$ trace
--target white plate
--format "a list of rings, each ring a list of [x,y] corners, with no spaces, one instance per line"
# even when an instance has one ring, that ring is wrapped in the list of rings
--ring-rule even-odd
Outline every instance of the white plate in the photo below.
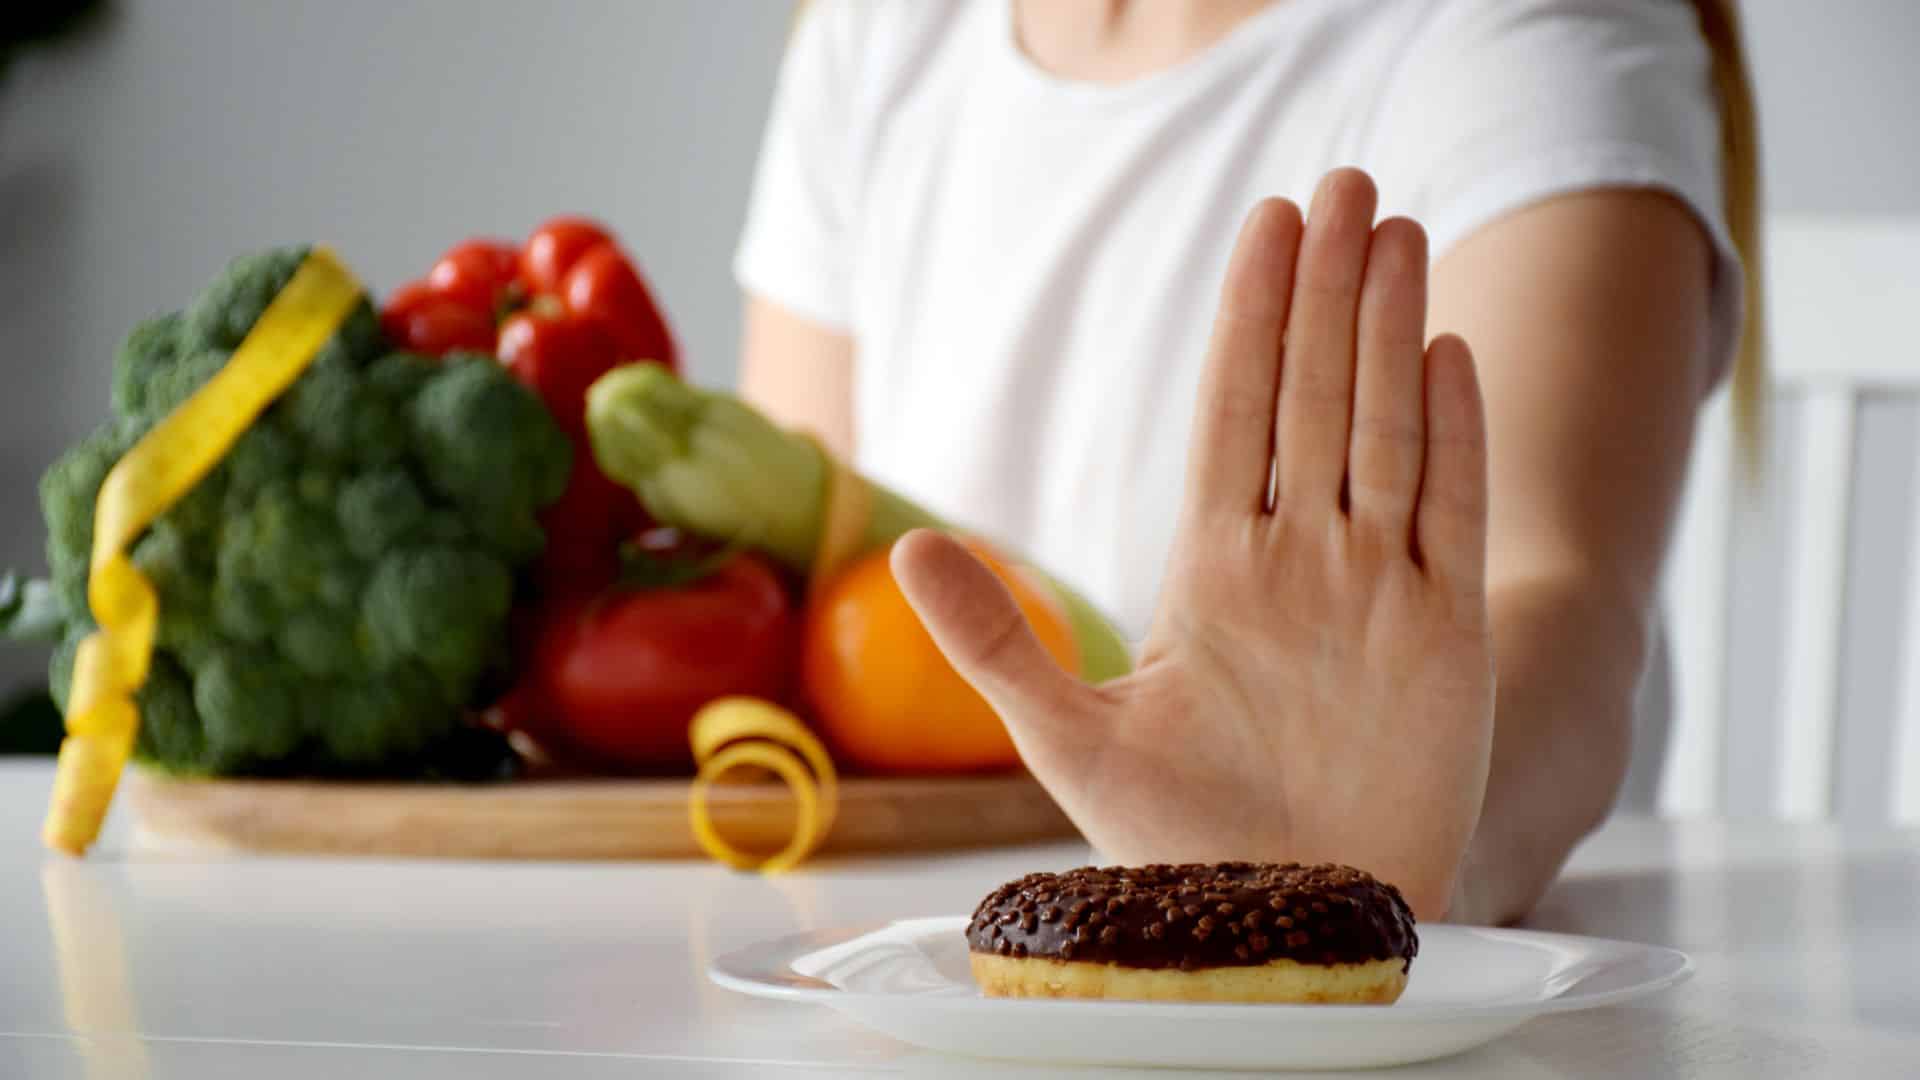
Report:
[[[1405,994],[1392,1006],[1265,1005],[997,999],[981,996],[970,974],[962,917],[940,917],[789,936],[739,950],[715,960],[708,975],[723,987],[749,995],[824,1005],[889,1036],[922,1047],[966,1055],[1065,1063],[1272,1069],[1378,1067],[1434,1059],[1488,1043],[1537,1015],[1611,1005],[1674,985],[1690,974],[1691,961],[1679,951],[1618,941],[1539,932],[1432,925],[1419,926],[1420,947]]]

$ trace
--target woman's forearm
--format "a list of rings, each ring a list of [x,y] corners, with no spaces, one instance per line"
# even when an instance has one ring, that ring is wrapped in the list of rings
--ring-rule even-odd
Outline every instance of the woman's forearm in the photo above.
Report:
[[[1709,306],[1713,249],[1706,233],[1684,205],[1657,191],[1603,191],[1556,198],[1518,212],[1460,242],[1434,272],[1431,326],[1464,334],[1479,360],[1489,426],[1491,489],[1488,543],[1489,614],[1495,642],[1498,688],[1489,782],[1450,918],[1481,922],[1511,922],[1532,908],[1577,842],[1607,815],[1626,769],[1635,691],[1644,666],[1662,560],[1684,485],[1694,414],[1712,368]]]
[[[840,459],[851,459],[854,451],[853,392],[854,345],[846,333],[817,323],[750,294],[745,299],[739,379],[740,396],[782,426],[809,433]]]
[[[1575,846],[1608,816],[1629,759],[1634,695],[1646,658],[1648,618],[1627,592],[1586,581],[1564,580],[1497,585],[1489,597],[1499,672],[1492,762],[1481,816],[1448,917],[1454,922],[1505,923],[1523,917],[1544,893]]]

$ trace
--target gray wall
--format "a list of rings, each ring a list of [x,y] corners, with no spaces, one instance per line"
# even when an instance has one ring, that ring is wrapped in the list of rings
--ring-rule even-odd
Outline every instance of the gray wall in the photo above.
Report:
[[[1738,0],[1745,15],[1762,127],[1764,167],[1770,205],[1788,213],[1920,215],[1920,128],[1915,125],[1914,108],[1920,101],[1920,68],[1913,62],[1920,47],[1920,3],[1908,0]]]
[[[515,236],[554,211],[586,211],[615,223],[641,258],[684,340],[695,377],[720,384],[731,379],[737,302],[727,269],[790,7],[782,0],[556,0],[538,4],[446,0],[124,0],[100,34],[21,63],[0,86],[0,318],[10,383],[0,398],[0,565],[41,566],[34,478],[58,448],[102,417],[110,350],[135,318],[181,302],[232,253],[276,242],[318,238],[335,246],[380,290],[418,272],[437,249],[476,230]],[[1763,120],[1770,201],[1779,210],[1841,214],[1920,214],[1920,136],[1911,114],[1920,97],[1920,4],[1909,0],[1746,0]],[[1770,588],[1784,520],[1777,503],[1758,513],[1734,563],[1739,597],[1733,670],[1769,671],[1780,599]],[[1843,771],[1869,767],[1892,687],[1875,666],[1894,591],[1853,588],[1869,609],[1852,627]],[[1863,417],[1863,483],[1909,486],[1912,408],[1872,401]],[[1907,518],[1900,492],[1886,503],[1865,498],[1859,524],[1870,545],[1901,547]],[[1735,681],[1740,723],[1773,724],[1763,680]],[[39,663],[15,649],[0,655],[0,686]],[[1795,426],[1789,401],[1777,434],[1783,450],[1792,448]],[[1736,789],[1736,808],[1759,808]]]
[[[728,268],[789,15],[779,0],[559,0],[539,4],[442,0],[119,0],[100,31],[52,51],[27,55],[0,84],[0,334],[9,386],[0,391],[0,566],[43,567],[35,486],[40,471],[62,446],[104,418],[110,354],[139,316],[180,305],[233,254],[279,242],[328,242],[379,292],[422,272],[441,248],[479,231],[517,237],[555,212],[587,212],[613,224],[639,259],[674,322],[696,378],[724,384],[733,374],[738,304]],[[0,690],[42,665],[28,650],[0,648]]]

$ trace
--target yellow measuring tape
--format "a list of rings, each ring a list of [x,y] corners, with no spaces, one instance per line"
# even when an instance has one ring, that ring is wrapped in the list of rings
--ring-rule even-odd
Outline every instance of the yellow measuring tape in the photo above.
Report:
[[[343,265],[326,250],[315,248],[271,302],[221,371],[149,432],[115,464],[104,481],[96,503],[88,588],[88,604],[99,629],[82,642],[76,655],[67,718],[43,840],[52,848],[80,855],[96,839],[134,742],[140,717],[133,696],[147,679],[156,630],[159,603],[153,586],[128,558],[127,549],[221,460],[240,435],[299,376],[355,306],[362,289]]]
[[[689,790],[689,819],[694,836],[708,854],[729,866],[772,874],[787,871],[806,858],[829,835],[837,811],[838,789],[837,773],[823,745],[799,719],[783,709],[760,699],[736,697],[717,700],[703,708],[691,722],[690,739],[699,770]],[[740,850],[722,837],[712,821],[709,805],[710,787],[726,772],[748,766],[768,769],[783,780],[796,798],[797,820],[793,836],[785,848],[770,856],[757,856]]]
[[[816,594],[828,584],[846,564],[864,553],[862,547],[871,518],[874,504],[874,491],[869,481],[840,460],[816,440],[812,440],[826,463],[828,474],[822,525],[813,560],[808,571],[809,594]]]

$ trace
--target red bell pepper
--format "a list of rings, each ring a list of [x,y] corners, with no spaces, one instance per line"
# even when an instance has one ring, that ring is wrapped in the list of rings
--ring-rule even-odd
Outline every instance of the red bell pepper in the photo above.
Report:
[[[548,297],[546,316],[592,323],[615,345],[612,363],[647,361],[679,371],[677,345],[643,278],[604,227],[579,218],[557,218],[537,228],[524,246],[517,249],[499,240],[473,239],[449,249],[423,279],[397,289],[383,311],[383,325],[397,346],[435,355],[457,348],[496,349],[498,328],[522,307],[540,307]]]

